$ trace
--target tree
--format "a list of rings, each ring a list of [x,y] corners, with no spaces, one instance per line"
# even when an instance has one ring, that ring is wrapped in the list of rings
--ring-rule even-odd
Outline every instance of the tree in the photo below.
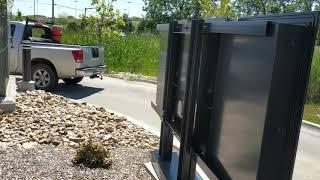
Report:
[[[23,19],[24,19],[20,10],[18,8],[17,14],[15,20],[19,21],[23,21]]]
[[[212,17],[224,17],[228,18],[229,17],[233,17],[233,14],[231,6],[230,0],[213,1],[214,0],[199,0],[200,8],[201,13],[203,17],[207,18]]]
[[[156,32],[156,28],[153,26],[155,26],[154,22],[151,21],[145,18],[143,19],[139,22],[137,29],[137,32],[141,33],[144,32],[149,32],[154,33]]]
[[[66,13],[62,13],[64,14],[59,14],[58,17],[55,18],[55,22],[56,24],[65,26],[68,25],[69,21],[70,22],[68,18]]]
[[[146,20],[150,22],[146,23],[143,24],[150,24],[153,29],[155,29],[157,23],[167,23],[174,20],[178,20],[195,18],[200,17],[200,5],[198,1],[199,0],[148,0],[144,0],[145,4],[144,9],[145,12],[146,10]]]
[[[122,29],[124,32],[133,32],[135,30],[133,24],[132,20],[129,18],[128,14],[123,14],[122,18],[123,18],[125,25]]]
[[[311,11],[313,4],[316,0],[234,0],[232,4],[234,10],[237,16],[250,15],[255,15],[264,14],[262,15],[273,14],[284,13],[302,11]]]
[[[100,40],[103,34],[103,36],[105,36],[120,35],[120,34],[119,30],[124,26],[125,26],[124,22],[118,10],[115,10],[112,4],[116,0],[110,0],[106,3],[105,0],[92,0],[92,6],[96,6],[96,10],[98,14],[98,18],[92,18],[91,25],[97,24],[98,26],[98,36]]]

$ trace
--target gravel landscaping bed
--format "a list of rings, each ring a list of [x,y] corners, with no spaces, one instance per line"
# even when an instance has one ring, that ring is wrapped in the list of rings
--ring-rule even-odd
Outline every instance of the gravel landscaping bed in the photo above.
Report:
[[[151,179],[151,177],[143,166],[143,163],[149,160],[149,151],[138,149],[123,149],[121,148],[112,150],[113,164],[110,169],[91,169],[83,167],[75,166],[71,162],[75,152],[69,149],[57,147],[50,145],[40,146],[38,145],[30,149],[18,148],[9,148],[0,153],[0,179],[120,179]]]
[[[17,109],[15,113],[4,114],[0,113],[0,179],[6,178],[10,179],[15,177],[27,179],[38,179],[43,177],[47,179],[148,179],[150,177],[143,167],[143,163],[148,162],[151,151],[158,147],[159,139],[142,128],[138,127],[130,122],[124,117],[120,117],[112,113],[101,107],[70,101],[67,98],[42,91],[34,91],[18,94],[17,101]],[[73,166],[71,159],[74,158],[75,150],[84,142],[90,139],[106,147],[111,150],[113,163],[111,169],[90,169]]]

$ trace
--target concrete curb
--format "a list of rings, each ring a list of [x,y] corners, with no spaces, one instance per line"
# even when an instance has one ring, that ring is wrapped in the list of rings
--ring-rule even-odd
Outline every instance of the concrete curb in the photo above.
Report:
[[[126,78],[120,78],[113,76],[107,75],[109,74],[104,74],[105,77],[119,79],[129,81],[133,81],[142,82],[154,84],[155,84],[156,86],[157,82],[156,80],[142,79],[139,78],[134,80],[124,79]]]
[[[6,97],[0,97],[0,109],[4,112],[11,112],[15,111],[16,105],[16,81],[15,76],[10,75],[6,91]]]
[[[148,83],[155,84],[156,86],[157,82],[157,81],[150,80],[140,79],[136,79],[138,80],[133,80],[135,81]]]
[[[310,122],[303,120],[302,123],[302,125],[308,129],[310,129],[314,131],[320,131],[320,125]]]

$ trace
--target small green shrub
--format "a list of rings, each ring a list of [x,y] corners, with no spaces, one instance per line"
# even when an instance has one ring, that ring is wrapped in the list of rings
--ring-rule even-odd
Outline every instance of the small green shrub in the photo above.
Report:
[[[103,146],[96,144],[91,140],[90,140],[85,143],[81,145],[79,149],[77,150],[75,158],[73,161],[74,163],[79,165],[81,164],[85,166],[85,167],[94,168],[108,168],[111,166],[112,162],[111,154],[110,150],[105,149]]]

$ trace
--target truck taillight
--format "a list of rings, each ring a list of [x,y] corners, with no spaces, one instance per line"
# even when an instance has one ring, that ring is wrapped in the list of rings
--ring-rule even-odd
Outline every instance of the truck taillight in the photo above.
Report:
[[[78,63],[82,63],[83,61],[83,51],[81,50],[74,50],[76,51],[72,51],[73,56],[76,62]]]

